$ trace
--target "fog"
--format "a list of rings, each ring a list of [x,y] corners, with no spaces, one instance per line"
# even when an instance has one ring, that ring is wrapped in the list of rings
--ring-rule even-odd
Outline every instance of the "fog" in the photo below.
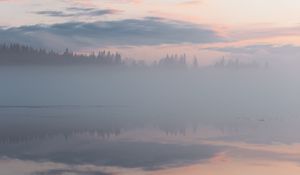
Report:
[[[1,65],[0,70],[0,157],[3,163],[0,163],[1,170],[10,174],[15,175],[14,171],[21,172],[30,171],[26,174],[62,174],[66,173],[81,174],[127,174],[124,172],[143,174],[150,172],[154,174],[160,174],[165,169],[179,168],[194,165],[209,166],[224,156],[234,159],[244,157],[241,162],[252,160],[259,163],[261,158],[270,162],[276,160],[299,163],[297,148],[293,148],[299,141],[299,110],[300,84],[297,77],[299,69],[283,67],[230,68],[217,66],[176,68],[172,67],[151,67],[141,66],[117,67],[113,66],[81,65],[60,66],[56,65]],[[281,144],[285,144],[288,148],[287,152],[281,148]],[[279,152],[274,151],[274,147],[278,147]],[[215,171],[209,167],[209,172]],[[296,154],[290,154],[294,150]]]
[[[297,127],[294,128],[292,123],[288,126],[284,126],[282,121],[297,121],[300,111],[299,105],[300,85],[297,76],[297,70],[283,68],[279,69],[226,69],[210,68],[195,69],[191,68],[185,69],[110,68],[102,68],[90,66],[5,66],[0,69],[1,90],[0,95],[0,108],[9,109],[16,113],[17,109],[42,111],[38,114],[51,115],[50,109],[60,109],[59,114],[63,115],[62,110],[80,108],[82,112],[76,111],[77,116],[81,115],[81,121],[89,120],[88,116],[92,114],[102,116],[108,115],[106,111],[110,111],[110,116],[120,116],[131,122],[138,120],[145,124],[159,124],[167,129],[184,127],[194,125],[210,125],[216,127],[220,130],[225,130],[237,132],[254,132],[252,140],[258,142],[271,142],[275,140],[266,132],[285,132],[276,135],[275,141],[284,142],[294,142],[297,136],[292,136],[288,133],[298,131]],[[257,127],[263,123],[269,123],[271,128],[264,128],[266,136],[257,133]],[[98,109],[106,109],[99,112]],[[74,112],[68,115],[74,115]]]
[[[0,96],[0,104],[3,106],[68,106],[72,105],[89,106],[95,106],[99,105],[108,106],[124,106],[136,108],[155,109],[165,110],[176,114],[196,110],[198,114],[206,114],[222,116],[226,115],[267,115],[291,113],[297,115],[298,113],[297,105],[299,92],[299,85],[296,70],[268,70],[264,69],[250,70],[189,69],[179,70],[167,70],[157,69],[153,70],[133,69],[100,69],[96,67],[0,67],[0,74],[1,87]]]

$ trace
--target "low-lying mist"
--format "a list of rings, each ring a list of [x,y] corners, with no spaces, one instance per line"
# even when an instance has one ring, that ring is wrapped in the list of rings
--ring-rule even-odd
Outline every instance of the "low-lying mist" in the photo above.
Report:
[[[208,68],[204,69],[127,69],[87,67],[61,67],[23,66],[15,67],[11,66],[9,67],[1,67],[0,72],[1,89],[0,92],[0,104],[3,106],[38,106],[61,105],[76,105],[89,106],[93,105],[116,106],[126,106],[139,109],[147,109],[153,113],[159,110],[171,113],[175,115],[181,115],[196,114],[217,116],[236,115],[286,115],[287,113],[297,115],[300,111],[297,105],[299,101],[300,85],[297,77],[296,71],[291,70],[257,69],[243,69],[235,70]]]

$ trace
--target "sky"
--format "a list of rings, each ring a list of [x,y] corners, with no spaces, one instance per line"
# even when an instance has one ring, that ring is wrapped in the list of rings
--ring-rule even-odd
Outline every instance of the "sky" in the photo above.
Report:
[[[279,60],[285,57],[285,59],[296,60],[300,53],[299,49],[300,41],[299,11],[300,1],[296,0],[175,0],[42,0],[0,0],[0,42],[17,42],[39,47],[61,51],[68,47],[75,52],[88,52],[106,49],[119,52],[128,58],[152,60],[161,58],[166,54],[178,54],[185,53],[189,56],[199,58],[202,63],[208,63],[214,60],[224,57],[232,59],[242,59],[249,60],[253,59],[264,60]]]

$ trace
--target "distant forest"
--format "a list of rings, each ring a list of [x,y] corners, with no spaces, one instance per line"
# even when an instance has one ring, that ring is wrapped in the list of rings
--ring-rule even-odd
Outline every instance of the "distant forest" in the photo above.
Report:
[[[53,65],[61,64],[59,65],[82,64],[90,64],[113,65],[122,65],[123,63],[120,53],[114,53],[103,51],[99,52],[98,55],[92,54],[87,55],[81,54],[76,54],[69,51],[67,48],[64,53],[61,54],[53,51],[48,51],[44,49],[36,49],[32,47],[24,45],[18,44],[0,44],[0,64],[8,65],[13,64],[13,65],[18,64],[16,65],[29,64],[44,64],[48,65],[55,64]]]
[[[175,68],[185,68],[190,67],[195,68],[199,68],[198,58],[194,57],[190,65],[187,62],[187,58],[185,54],[180,55],[174,54],[166,56],[149,64],[142,60],[126,59],[122,58],[121,54],[117,53],[113,53],[109,51],[99,51],[96,55],[94,52],[89,54],[82,54],[74,53],[66,49],[63,53],[59,53],[54,51],[53,50],[49,51],[45,49],[38,49],[25,45],[19,44],[13,43],[15,44],[0,44],[0,65],[86,65],[112,66],[127,67],[152,67]],[[221,59],[210,67],[221,69],[259,68],[260,66],[258,63],[254,61],[250,63],[241,63],[238,59],[234,60],[227,60]],[[267,62],[264,66],[267,67]]]

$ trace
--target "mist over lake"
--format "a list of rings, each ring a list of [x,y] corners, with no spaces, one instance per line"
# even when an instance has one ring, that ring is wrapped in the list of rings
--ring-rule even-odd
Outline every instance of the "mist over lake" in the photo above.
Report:
[[[0,0],[0,175],[300,175],[300,77],[300,45],[299,14],[300,1],[291,0],[140,0]]]
[[[152,69],[130,68],[100,68],[96,66],[2,66],[0,72],[1,89],[0,94],[0,137],[2,162],[0,166],[9,173],[14,174],[8,166],[32,166],[31,174],[72,174],[118,173],[122,172],[148,174],[160,174],[168,169],[171,173],[175,168],[184,169],[191,166],[211,166],[216,159],[223,158],[217,164],[224,166],[222,162],[230,158],[242,163],[252,160],[259,162],[265,159],[271,161],[278,160],[295,162],[300,161],[289,152],[297,153],[298,134],[299,111],[298,105],[299,84],[292,71],[276,69],[221,69],[217,68],[185,69]],[[15,172],[21,172],[26,171],[21,168]],[[230,164],[238,163],[233,160]],[[280,150],[285,145],[286,149]],[[257,165],[251,165],[255,169]]]

